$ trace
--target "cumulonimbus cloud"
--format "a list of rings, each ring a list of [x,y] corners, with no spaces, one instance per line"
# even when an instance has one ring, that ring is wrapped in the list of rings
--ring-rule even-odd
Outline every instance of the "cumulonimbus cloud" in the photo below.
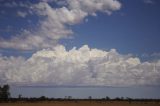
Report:
[[[0,83],[4,83],[26,85],[44,85],[63,86],[67,85],[78,86],[121,86],[144,85],[160,85],[160,61],[152,62],[141,62],[139,58],[128,55],[122,55],[118,53],[115,49],[109,51],[105,51],[97,49],[92,49],[85,45],[78,49],[74,48],[68,51],[66,50],[64,46],[56,46],[53,50],[45,49],[37,52],[32,55],[29,59],[25,59],[22,57],[6,57],[0,56]]]
[[[122,55],[118,53],[115,49],[109,51],[105,51],[98,49],[92,49],[85,45],[78,49],[74,48],[68,51],[62,45],[58,44],[58,40],[64,38],[69,38],[74,32],[66,26],[70,25],[74,25],[80,23],[83,19],[89,15],[96,15],[97,11],[101,12],[105,12],[110,15],[114,11],[121,9],[121,3],[116,0],[65,0],[65,2],[62,0],[51,0],[61,7],[53,8],[50,4],[49,0],[40,0],[43,1],[36,4],[28,4],[26,5],[22,3],[18,4],[14,2],[14,6],[9,4],[5,5],[11,8],[19,6],[19,5],[26,8],[29,8],[29,12],[25,12],[25,14],[21,12],[17,12],[17,15],[23,18],[27,17],[27,15],[36,15],[44,18],[38,23],[39,27],[34,31],[30,31],[24,30],[21,35],[17,36],[12,36],[11,39],[7,40],[3,38],[0,38],[0,48],[9,48],[27,50],[37,49],[44,49],[42,50],[38,51],[31,56],[30,58],[26,59],[23,57],[12,57],[14,56],[7,57],[0,55],[0,84],[7,83],[15,85],[19,84],[22,85],[56,85],[63,86],[67,85],[78,86],[120,86],[143,85],[160,85],[160,60],[153,62],[141,62],[139,58],[128,55]],[[49,48],[45,49],[42,48]]]
[[[106,14],[111,14],[112,11],[115,11],[120,9],[121,8],[121,4],[119,1],[115,0],[65,0],[65,4],[61,2],[63,1],[61,0],[53,0],[51,1],[58,4],[56,5],[60,5],[62,6],[56,8],[56,7],[51,6],[48,2],[48,0],[44,0],[35,4],[28,3],[27,5],[22,3],[17,3],[15,2],[11,4],[5,5],[9,7],[10,9],[14,3],[14,7],[18,7],[18,6],[27,8],[28,10],[27,12],[17,11],[17,15],[20,17],[24,18],[25,17],[29,14],[30,15],[35,15],[42,18],[43,16],[43,19],[39,21],[38,25],[35,31],[23,31],[20,35],[16,36],[13,36],[9,39],[0,38],[0,47],[3,48],[11,48],[16,49],[27,50],[47,48],[51,48],[56,45],[59,39],[62,39],[70,37],[74,32],[69,28],[68,29],[67,25],[73,25],[77,24],[83,20],[83,19],[89,15],[95,15],[97,11],[104,12],[108,13]]]

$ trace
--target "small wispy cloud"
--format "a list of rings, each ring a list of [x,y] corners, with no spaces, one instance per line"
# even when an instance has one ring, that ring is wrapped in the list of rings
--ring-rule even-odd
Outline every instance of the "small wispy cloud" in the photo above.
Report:
[[[154,1],[152,0],[143,0],[144,3],[149,4],[154,4]]]
[[[27,12],[18,11],[17,14],[20,18],[21,17],[25,18],[27,16]]]

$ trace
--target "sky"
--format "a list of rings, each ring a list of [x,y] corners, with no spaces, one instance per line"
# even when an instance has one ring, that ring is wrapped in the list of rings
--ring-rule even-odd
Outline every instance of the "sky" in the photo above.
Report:
[[[121,87],[144,86],[159,86],[160,84],[160,37],[160,20],[159,22],[160,16],[160,1],[156,0],[33,0],[27,0],[23,1],[17,0],[0,0],[0,84],[9,84],[15,86],[106,86]]]

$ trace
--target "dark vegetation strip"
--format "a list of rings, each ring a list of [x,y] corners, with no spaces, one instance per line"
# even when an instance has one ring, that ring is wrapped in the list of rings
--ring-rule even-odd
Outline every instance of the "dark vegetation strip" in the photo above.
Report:
[[[160,99],[139,99],[127,98],[129,97],[125,98],[124,97],[118,98],[119,97],[112,99],[107,96],[106,97],[106,98],[97,99],[93,99],[90,95],[87,99],[75,99],[71,97],[73,96],[67,96],[64,98],[49,98],[44,96],[38,97],[40,98],[35,98],[31,97],[31,98],[22,97],[22,95],[18,95],[20,96],[18,98],[14,98],[10,97],[10,94],[9,89],[10,89],[9,85],[2,85],[4,86],[0,86],[0,103],[9,102],[38,102],[47,101],[47,102],[51,101],[55,102],[53,101],[65,101],[63,102],[67,101],[78,102],[82,101],[97,102],[106,102],[119,101],[123,101],[131,103],[132,102],[152,102],[159,103],[160,105]]]

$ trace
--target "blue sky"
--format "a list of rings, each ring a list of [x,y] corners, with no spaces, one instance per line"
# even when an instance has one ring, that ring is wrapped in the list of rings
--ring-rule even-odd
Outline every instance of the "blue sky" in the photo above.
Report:
[[[79,24],[71,26],[71,30],[72,29],[74,33],[73,35],[73,39],[63,39],[61,42],[67,46],[65,47],[72,48],[73,46],[80,47],[85,44],[88,44],[90,47],[104,49],[104,50],[108,50],[113,48],[117,49],[120,53],[124,53],[126,54],[130,53],[136,55],[151,54],[160,52],[160,48],[158,47],[160,38],[159,35],[160,34],[159,29],[160,25],[159,20],[160,16],[159,12],[160,6],[159,1],[151,1],[154,3],[146,3],[142,0],[129,1],[121,0],[122,6],[121,10],[116,11],[109,16],[104,13],[99,12],[98,11],[97,16],[88,16],[83,20],[88,20],[86,21],[88,22],[84,21]],[[23,7],[5,7],[2,2],[0,7],[1,9],[1,13],[0,17],[1,21],[0,28],[1,26],[0,34],[1,32],[1,38],[4,38],[9,39],[9,38],[18,34],[21,33],[22,30],[35,28],[38,22],[39,18],[35,15],[28,16],[24,18],[20,17],[17,16],[17,11],[21,10],[22,11],[27,11],[27,9]],[[1,53],[5,55],[9,48],[5,48],[5,51],[1,46]],[[1,1],[5,3],[8,1]],[[28,2],[24,2],[24,3],[29,4]],[[49,3],[53,5],[55,4],[53,3]],[[9,55],[12,55],[12,51],[11,54]]]
[[[87,43],[88,44],[92,47],[100,48],[103,49],[107,49],[116,48],[119,52],[124,53],[129,53],[138,54],[159,52],[160,48],[158,47],[159,43],[160,37],[159,38],[160,33],[159,29],[160,25],[159,21],[158,21],[160,17],[159,10],[160,10],[159,5],[160,5],[158,1],[157,0],[155,4],[146,4],[141,1],[142,0],[138,0],[130,1],[132,0],[127,1],[123,0],[122,3],[122,9],[114,13],[110,16],[106,16],[108,15],[99,12],[97,17],[89,17],[86,19],[90,20],[86,23],[74,26],[73,28],[75,31],[77,35],[73,41],[74,45],[78,45],[79,46]]]
[[[14,0],[11,2],[8,0],[0,0],[0,84],[7,83],[14,86],[17,85],[28,86],[70,86],[68,85],[77,86],[112,86],[116,87],[141,86],[159,86],[160,84],[160,37],[160,30],[159,32],[160,24],[159,20],[160,18],[160,1],[156,0],[85,0],[38,0],[34,1],[28,0],[24,1]]]
[[[72,87],[38,87],[12,87],[11,90],[11,92],[14,92],[10,95],[13,97],[18,97],[19,93],[20,94],[25,97],[40,97],[43,95],[47,97],[61,98],[65,98],[67,96],[71,96],[74,98],[87,98],[90,96],[92,96],[92,98],[104,98],[107,96],[111,98],[122,97],[127,98],[125,97],[136,98],[154,98],[156,99],[160,98],[160,94],[156,92],[159,92],[159,87],[127,87],[129,88],[117,87],[119,88],[113,87],[79,87],[75,88],[77,87],[72,88]]]

